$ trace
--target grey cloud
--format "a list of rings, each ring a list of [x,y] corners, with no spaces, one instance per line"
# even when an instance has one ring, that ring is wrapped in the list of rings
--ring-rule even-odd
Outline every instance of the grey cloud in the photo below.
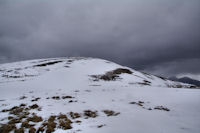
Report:
[[[196,0],[153,0],[149,2],[138,0],[128,0],[124,1],[116,0],[87,0],[83,1],[81,0],[73,1],[75,0],[41,1],[37,0],[21,1],[2,0],[0,4],[0,62],[9,62],[19,60],[38,58],[66,56],[87,56],[103,58],[114,61],[123,65],[127,65],[136,69],[166,75],[184,73],[182,72],[195,73],[200,73],[198,69],[200,56],[200,7],[200,2]],[[160,68],[164,69],[162,72]]]

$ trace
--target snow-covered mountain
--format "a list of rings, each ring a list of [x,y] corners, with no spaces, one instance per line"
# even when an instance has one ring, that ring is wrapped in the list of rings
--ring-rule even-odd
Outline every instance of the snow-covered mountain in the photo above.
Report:
[[[171,81],[164,78],[144,73],[116,64],[112,62],[100,59],[76,57],[70,58],[57,58],[33,60],[3,64],[0,65],[0,128],[0,132],[49,132],[65,132],[70,133],[74,132],[87,133],[133,133],[131,132],[144,133],[179,132],[196,133],[200,132],[200,106],[200,89],[194,89],[196,87],[192,85]]]
[[[192,84],[198,86],[200,86],[200,81],[193,79],[189,77],[184,77],[180,78],[174,77],[171,77],[167,78],[173,81],[176,81],[184,83]]]

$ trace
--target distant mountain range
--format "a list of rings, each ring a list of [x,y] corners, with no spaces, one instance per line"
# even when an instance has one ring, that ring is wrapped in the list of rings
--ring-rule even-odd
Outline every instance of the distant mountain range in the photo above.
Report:
[[[167,78],[174,81],[178,81],[184,83],[192,84],[198,86],[200,86],[200,81],[187,77],[178,78],[174,76],[174,77]]]

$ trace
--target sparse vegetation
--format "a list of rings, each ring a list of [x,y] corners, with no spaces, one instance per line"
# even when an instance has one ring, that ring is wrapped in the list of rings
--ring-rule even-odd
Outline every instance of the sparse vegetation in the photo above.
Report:
[[[31,101],[34,102],[40,100],[42,98],[37,97],[39,98],[32,99]]]
[[[130,104],[135,104],[139,106],[143,106],[144,102],[140,101],[136,102],[130,102]]]
[[[98,116],[97,113],[97,111],[86,110],[85,109],[84,114],[86,117],[87,118],[94,118]]]
[[[139,82],[136,84],[143,85],[148,85],[149,87],[150,83],[146,82]]]
[[[14,124],[3,124],[1,125],[0,126],[0,133],[8,133],[16,129],[16,125]]]
[[[22,96],[18,99],[22,100],[28,98],[26,96]]]
[[[33,67],[45,67],[43,66],[53,65],[61,62],[63,61],[51,61],[53,62],[49,62],[41,64],[36,65]]]
[[[17,133],[24,133],[24,128],[18,128],[17,130],[16,128],[14,132]]]
[[[109,81],[115,80],[120,77],[119,76],[119,75],[124,73],[128,74],[132,74],[133,72],[128,69],[123,68],[120,68],[116,69],[112,71],[110,71],[103,75],[92,75],[90,76],[94,78],[94,81],[98,81],[99,79],[102,80]]]
[[[98,125],[97,128],[101,128],[106,125],[104,124],[100,125]]]
[[[153,109],[160,110],[169,111],[171,110],[166,107],[161,106],[157,106]]]
[[[59,120],[59,128],[64,129],[65,130],[73,128],[72,127],[70,122],[65,120]]]
[[[60,96],[53,96],[52,99],[56,100],[60,100]]]
[[[68,99],[73,98],[75,97],[69,96],[62,96],[62,99]]]
[[[64,130],[71,129],[72,128],[71,123],[73,122],[69,119],[68,118],[66,115],[62,114],[60,114],[59,116],[58,114],[59,124],[59,128],[64,129]]]
[[[118,75],[123,73],[132,74],[133,72],[128,69],[123,68],[120,68],[116,69],[111,73],[116,74]]]
[[[37,130],[33,127],[32,127],[29,129],[29,133],[35,133],[36,131]]]
[[[30,128],[34,126],[34,124],[29,124],[29,121],[24,121],[23,123],[22,121],[21,127],[24,128]]]
[[[104,113],[108,116],[116,116],[120,114],[118,111],[117,113],[111,110],[103,110]]]
[[[36,104],[34,104],[28,107],[31,109],[35,109],[40,107]]]
[[[27,121],[38,122],[39,122],[43,121],[42,117],[36,115],[32,115],[34,116],[28,118]]]
[[[70,115],[72,119],[75,119],[80,117],[82,116],[78,113],[70,112]]]

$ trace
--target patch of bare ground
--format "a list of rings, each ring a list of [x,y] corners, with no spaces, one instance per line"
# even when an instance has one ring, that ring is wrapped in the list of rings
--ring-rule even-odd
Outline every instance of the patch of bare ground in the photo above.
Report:
[[[54,132],[56,127],[57,123],[55,122],[56,116],[50,116],[48,119],[48,121],[43,122],[41,127],[38,128],[38,131],[42,131],[43,130],[44,131],[46,127],[46,133],[49,133]]]
[[[79,102],[76,100],[71,100],[67,102],[71,103],[74,102]]]
[[[33,124],[29,124],[29,121],[27,120],[23,121],[21,124],[21,128],[30,128],[36,126]]]
[[[56,100],[60,100],[60,96],[53,96],[52,99]]]
[[[34,104],[28,107],[31,109],[36,109],[40,107],[36,104]]]
[[[71,99],[76,97],[68,96],[61,96],[63,97],[59,96],[54,96],[50,98],[56,100],[67,99]],[[46,99],[50,99],[48,96]]]
[[[81,124],[83,122],[75,119],[82,117],[82,116],[86,118],[86,119],[91,118],[95,118],[98,116],[97,111],[86,110],[82,113],[70,112],[66,114],[52,115],[45,119],[33,112],[30,115],[30,111],[35,111],[35,109],[41,108],[36,104],[34,104],[29,106],[25,104],[22,103],[21,105],[12,107],[13,108],[1,110],[3,114],[3,112],[7,112],[10,114],[6,119],[9,121],[3,124],[0,124],[0,133],[9,133],[7,132],[22,133],[26,132],[33,133],[40,133],[42,132],[51,133],[58,129],[68,130],[73,128],[72,125],[73,122],[77,124]],[[104,113],[108,116],[115,116],[119,114],[119,112],[117,113],[111,110],[104,110]],[[98,125],[97,128],[101,128],[102,127],[106,125]],[[72,123],[72,119],[74,120]]]
[[[18,99],[22,100],[28,98],[26,96],[22,96]]]
[[[120,112],[116,112],[112,110],[103,110],[104,113],[108,116],[116,116],[120,114]]]
[[[33,102],[37,101],[41,99],[42,98],[38,97],[31,100]]]
[[[143,108],[143,109],[152,110],[152,108],[150,107],[145,107],[144,104],[146,102],[140,101],[136,102],[130,102],[130,104],[134,104],[139,106]],[[161,106],[157,106],[153,108],[156,110],[160,110],[169,111],[171,110],[166,107]]]
[[[70,99],[75,97],[69,96],[62,96],[62,99]]]
[[[15,133],[24,133],[24,131],[25,133],[24,128],[17,128],[19,129],[15,129],[14,132]]]
[[[12,116],[9,116],[7,117],[8,121],[6,124],[1,124],[0,127],[0,132],[6,133],[7,132],[14,131],[16,133],[23,133],[25,128],[29,129],[29,128],[33,128],[34,125],[33,124],[29,124],[29,121],[34,122],[38,122],[43,120],[41,120],[42,118],[40,117],[35,115],[31,117],[29,117],[29,111],[32,109],[36,109],[34,108],[39,107],[38,105],[34,105],[27,107],[26,108],[26,104],[20,104],[22,105],[11,107],[13,108],[7,109],[2,110],[2,112],[7,112]],[[16,124],[20,124],[21,122],[21,127],[17,129],[16,126]],[[32,129],[31,130],[30,132],[34,130]]]
[[[144,102],[143,101],[140,101],[136,102],[130,102],[130,104],[135,104],[139,106],[143,106]]]
[[[95,79],[92,81],[97,81],[101,80],[108,81],[117,80],[115,79],[119,78],[119,75],[124,73],[127,74],[132,74],[133,72],[128,69],[122,68],[118,68],[112,71],[110,71],[102,75],[92,75],[90,76],[94,78]]]
[[[100,124],[102,125],[98,125],[97,128],[102,128],[102,127],[107,125],[103,124]]]
[[[88,86],[95,86],[93,87],[97,86],[101,86],[102,85],[93,84]]]
[[[36,131],[37,130],[33,127],[32,127],[29,129],[29,133],[35,133]]]
[[[51,61],[53,62],[49,62],[36,65],[33,67],[42,67],[50,65],[53,65],[61,62],[63,61]]]
[[[157,106],[155,107],[154,108],[154,109],[159,110],[169,111],[171,110],[166,107],[161,106]]]
[[[98,116],[97,111],[85,110],[84,113],[84,115],[86,119],[90,118],[94,118]]]
[[[82,116],[78,113],[74,112],[71,112],[69,113],[72,119],[80,118]]]
[[[32,117],[28,117],[27,120],[27,121],[36,122],[36,123],[39,122],[43,121],[43,118],[39,116],[38,117],[35,113]]]
[[[0,133],[8,133],[16,129],[16,125],[14,124],[3,124],[1,125],[0,126]]]
[[[70,129],[72,128],[71,123],[72,125],[72,121],[67,117],[68,116],[64,114],[60,114],[59,116],[58,114],[59,126],[58,127],[65,130]]]
[[[77,120],[76,120],[75,123],[79,123],[79,124],[83,121]]]
[[[68,115],[62,114],[57,115],[59,116],[52,115],[54,116],[50,116],[48,120],[42,123],[42,125],[38,128],[37,132],[43,132],[46,128],[46,133],[49,133],[54,132],[56,127],[57,127],[57,125],[56,121],[58,121],[58,128],[60,128],[64,130],[70,129],[72,128],[71,123],[72,125],[72,121],[66,116]]]
[[[25,105],[27,104],[22,104],[19,106],[15,106],[9,109],[5,109],[1,111],[4,112],[8,112],[13,116],[8,116],[8,122],[4,124],[0,124],[0,133],[7,133],[12,131],[16,133],[23,133],[27,131],[30,133],[38,133],[42,132],[51,133],[55,131],[55,128],[59,128],[65,130],[70,129],[72,128],[71,123],[72,125],[72,121],[68,118],[66,114],[53,115],[51,116],[46,120],[45,120],[40,116],[33,112],[31,116],[29,111],[34,109],[41,108],[36,104],[34,104],[30,106]],[[69,113],[72,115],[70,115],[73,119],[81,117],[80,114],[76,113]],[[39,123],[42,122],[41,125],[40,124],[38,128],[35,128],[35,124]],[[16,124],[20,124],[20,127],[18,128],[17,129]],[[81,122],[80,120],[79,124]]]

